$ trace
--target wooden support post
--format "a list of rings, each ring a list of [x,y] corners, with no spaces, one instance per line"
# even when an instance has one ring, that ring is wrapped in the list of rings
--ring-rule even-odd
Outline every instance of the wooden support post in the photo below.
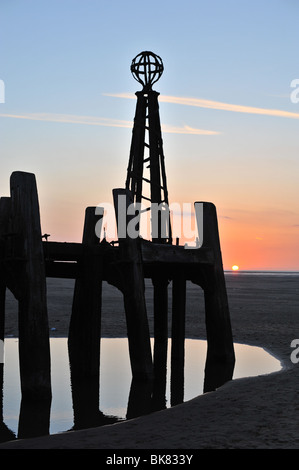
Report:
[[[1,342],[0,347],[0,388],[1,386],[0,395],[1,396],[0,403],[0,438],[1,442],[15,439],[15,435],[7,426],[3,421],[3,401],[4,357],[5,316],[6,283],[6,274],[5,259],[6,237],[8,229],[8,223],[10,214],[11,200],[9,197],[2,197],[0,200],[0,338]]]
[[[0,340],[4,342],[5,320],[5,302],[7,281],[6,276],[6,268],[5,264],[6,252],[6,239],[8,230],[8,226],[11,208],[11,199],[8,197],[1,197],[0,200]],[[0,358],[0,365],[1,363],[1,356]]]
[[[205,281],[203,286],[204,290],[206,317],[207,345],[207,356],[205,370],[204,392],[213,390],[232,378],[235,361],[235,357],[228,302],[220,245],[216,209],[214,204],[205,202],[203,205],[203,247],[208,247],[213,250],[214,260],[214,265],[205,268]]]
[[[3,267],[1,262],[0,264],[0,388],[1,386],[0,393],[0,422],[3,423],[3,389],[4,381],[3,383],[4,375],[4,343],[5,321],[5,308],[6,290],[6,286],[3,274]],[[0,428],[2,427],[0,423]],[[0,435],[1,438],[1,432]],[[1,208],[0,211],[1,213]],[[0,217],[1,219],[1,214]]]
[[[120,263],[122,274],[123,283],[122,287],[124,299],[131,366],[133,378],[139,380],[152,380],[153,370],[150,339],[145,299],[145,291],[144,278],[139,238],[131,238],[127,233],[128,224],[132,222],[133,216],[127,215],[127,210],[132,202],[132,197],[130,191],[125,189],[113,189],[114,203],[118,228],[118,234],[120,250]]]
[[[186,297],[186,280],[183,271],[179,273],[175,273],[173,278],[172,295],[172,335],[171,358],[171,404],[175,405],[183,402],[184,394],[184,371],[185,349],[185,319]]]
[[[19,172],[14,172],[11,176],[10,184],[11,188],[11,227],[13,254],[12,260],[14,279],[13,293],[15,293],[19,302],[19,351],[22,398],[32,400],[51,399],[50,356],[49,334],[47,313],[46,282],[43,247],[42,246],[39,206],[36,182],[34,174]]]
[[[130,419],[151,413],[153,411],[152,406],[152,385],[151,381],[146,380],[141,381],[133,378],[131,384],[129,396],[128,403],[126,418]]]
[[[51,408],[51,400],[33,400],[26,398],[22,398],[21,403],[19,417],[17,439],[25,439],[37,437],[45,435],[49,433],[50,412]]]
[[[4,367],[4,344],[5,322],[5,310],[6,288],[5,263],[5,244],[6,236],[8,228],[8,223],[10,212],[11,202],[10,198],[5,198],[1,197],[0,200],[0,372],[1,402],[0,417],[1,423],[3,420],[3,389]]]
[[[154,375],[153,398],[153,409],[161,409],[166,407],[166,388],[167,366],[168,334],[168,280],[167,275],[159,274],[153,276],[152,280],[154,288]]]
[[[0,424],[3,420],[3,389],[4,369],[4,341],[5,319],[5,302],[6,288],[5,284],[1,278],[0,274],[0,388],[1,386],[0,393]]]
[[[68,346],[73,373],[84,378],[92,376],[98,377],[99,371],[101,330],[101,308],[102,286],[102,277],[103,261],[100,256],[95,256],[92,251],[92,246],[100,242],[95,233],[95,225],[102,215],[96,215],[95,211],[95,207],[88,207],[85,212],[85,220],[82,240],[83,250],[83,255],[79,262],[79,275],[75,282],[72,312],[69,329]]]
[[[85,218],[82,242],[83,248],[83,254],[78,263],[79,275],[75,282],[72,312],[69,329],[68,342],[68,347],[70,363],[75,424],[76,428],[82,427],[82,423],[86,424],[90,418],[93,424],[99,411],[99,395],[100,361],[101,323],[101,307],[102,291],[103,261],[100,256],[95,256],[92,247],[100,242],[95,233],[95,227],[97,222],[102,219],[103,214],[96,215],[96,207],[87,207],[85,213]],[[82,404],[84,412],[81,412]]]

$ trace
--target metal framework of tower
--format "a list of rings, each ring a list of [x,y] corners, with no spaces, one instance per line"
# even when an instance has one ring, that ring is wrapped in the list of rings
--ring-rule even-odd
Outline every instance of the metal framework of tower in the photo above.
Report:
[[[143,85],[143,90],[136,92],[137,100],[128,167],[127,171],[126,188],[131,191],[134,203],[145,204],[150,204],[144,211],[152,210],[154,204],[161,209],[157,214],[158,219],[154,228],[152,219],[152,241],[159,243],[172,243],[167,184],[161,127],[160,120],[158,99],[159,93],[153,90],[152,86],[160,77],[163,71],[163,64],[160,57],[147,51],[138,55],[132,62],[131,71],[135,79]],[[148,175],[145,174],[148,169]]]

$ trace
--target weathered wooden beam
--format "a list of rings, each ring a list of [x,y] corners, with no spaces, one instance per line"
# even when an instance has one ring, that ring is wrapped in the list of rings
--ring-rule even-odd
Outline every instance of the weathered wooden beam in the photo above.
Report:
[[[141,381],[133,378],[131,384],[129,396],[128,400],[128,404],[126,418],[129,419],[135,418],[144,415],[148,414],[153,411],[152,406],[152,385],[151,381],[146,380]]]
[[[157,264],[159,265],[164,264],[180,264],[193,265],[199,264],[212,265],[214,261],[213,251],[207,246],[197,249],[185,249],[184,247],[175,245],[161,244],[153,243],[145,240],[141,240],[141,245],[142,259],[144,264],[149,266]]]
[[[134,239],[124,234],[120,237],[119,217],[125,217],[125,228],[132,219],[127,213],[127,209],[132,202],[131,191],[124,189],[114,189],[113,192],[114,203],[118,225],[120,255],[119,264],[122,273],[123,285],[122,291],[124,296],[124,305],[125,309],[131,366],[133,378],[143,380],[150,380],[153,374],[153,370],[151,350],[149,330],[145,299],[145,291],[144,278],[140,246],[140,238]],[[119,197],[123,197],[125,202],[124,208],[124,212],[119,213]]]
[[[34,174],[19,172],[13,172],[10,180],[11,196],[11,232],[18,242],[17,250],[20,257],[17,266],[14,271],[16,288],[18,292],[19,310],[19,350],[22,399],[38,400],[45,399],[51,399],[50,356],[49,334],[47,313],[46,282],[44,256],[42,247],[39,206],[36,183]]]
[[[95,224],[102,219],[102,215],[96,215],[95,207],[87,207],[85,213],[85,217],[82,241],[82,254],[78,262],[78,275],[75,284],[71,318],[69,327],[68,342],[72,389],[75,429],[83,427],[86,422],[95,423],[99,417],[100,348],[101,340],[101,312],[103,263],[101,258],[93,256],[92,247],[98,244],[99,240],[95,233]]]
[[[8,225],[11,208],[11,199],[8,197],[1,197],[0,200],[0,340],[4,341],[5,315],[5,300],[7,283],[6,274],[5,258],[6,254],[6,238],[8,230]]]
[[[76,261],[82,256],[83,252],[83,248],[82,243],[64,242],[59,242],[46,241],[42,242],[45,259],[49,261]]]
[[[142,256],[142,260],[145,265],[164,264],[198,264],[198,263],[211,265],[214,261],[213,252],[209,247],[203,247],[199,249],[186,249],[182,246],[163,244],[152,243],[152,242],[140,239],[140,244]],[[43,243],[44,253],[46,259],[56,261],[77,261],[82,254],[82,243],[56,242],[48,241]],[[108,248],[100,244],[93,247],[93,253],[96,255],[100,253]],[[110,247],[111,250],[118,251],[118,247]]]
[[[101,328],[101,307],[102,285],[102,265],[100,257],[94,257],[89,248],[99,243],[99,239],[95,236],[95,226],[97,222],[101,217],[95,214],[95,207],[89,207],[86,209],[82,244],[83,248],[82,257],[79,261],[78,270],[78,275],[75,284],[72,312],[69,330],[68,345],[73,373],[83,377],[98,376],[99,372],[99,363]]]
[[[0,417],[1,423],[3,420],[3,390],[4,368],[4,344],[5,322],[5,310],[6,288],[5,260],[5,240],[8,227],[9,216],[10,214],[11,202],[10,198],[5,198],[1,197],[0,200],[0,386],[1,388],[0,393],[1,397],[0,404]]]
[[[76,262],[59,262],[47,261],[46,259],[45,264],[46,272],[46,276],[50,278],[75,279],[77,279],[79,272],[78,263]]]
[[[203,205],[203,248],[208,247],[213,251],[214,261],[213,265],[205,268],[205,280],[202,286],[204,290],[207,340],[207,356],[205,368],[205,376],[204,391],[210,391],[216,388],[232,378],[235,361],[234,349],[229,309],[222,259],[219,236],[216,208],[212,203],[205,202]]]
[[[1,386],[0,393],[0,422],[4,421],[3,420],[3,389],[4,369],[4,342],[5,320],[5,304],[6,286],[2,279],[0,279],[0,388]]]
[[[167,366],[168,338],[168,279],[163,270],[160,269],[152,279],[154,290],[154,374],[153,397],[153,409],[161,409],[166,407],[166,388]]]
[[[20,439],[25,439],[42,436],[48,434],[49,426],[49,421],[51,406],[51,400],[30,400],[22,398],[20,408],[17,438]]]
[[[176,272],[173,277],[172,290],[172,332],[171,355],[171,404],[175,405],[183,402],[184,394],[184,373],[185,351],[185,321],[186,299],[186,280],[183,272]]]

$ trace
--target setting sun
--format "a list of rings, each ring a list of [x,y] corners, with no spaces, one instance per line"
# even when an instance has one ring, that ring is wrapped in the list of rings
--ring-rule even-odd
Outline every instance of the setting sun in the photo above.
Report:
[[[233,265],[232,268],[233,271],[235,271],[239,270],[239,266],[235,265]]]

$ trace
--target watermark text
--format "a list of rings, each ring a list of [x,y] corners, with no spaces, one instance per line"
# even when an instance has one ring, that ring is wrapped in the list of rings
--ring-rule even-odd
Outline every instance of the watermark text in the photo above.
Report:
[[[290,87],[295,89],[291,92],[290,97],[291,102],[295,104],[299,103],[299,79],[293,79],[291,82]]]
[[[295,364],[299,363],[299,339],[293,339],[290,345],[291,348],[293,348],[293,350],[291,354],[290,359],[293,364]]]
[[[0,103],[5,103],[5,86],[4,81],[0,79]]]
[[[184,245],[186,249],[199,248],[203,245],[203,203],[195,203],[194,206],[190,203],[172,203],[168,205],[164,203],[157,204],[153,202],[150,206],[146,206],[142,203],[132,203],[127,206],[127,200],[125,195],[119,195],[117,201],[116,208],[113,204],[107,203],[102,203],[97,206],[95,212],[100,217],[95,227],[96,236],[100,239],[104,237],[110,240],[129,238],[135,239],[140,236],[145,239],[179,239],[184,241]]]

